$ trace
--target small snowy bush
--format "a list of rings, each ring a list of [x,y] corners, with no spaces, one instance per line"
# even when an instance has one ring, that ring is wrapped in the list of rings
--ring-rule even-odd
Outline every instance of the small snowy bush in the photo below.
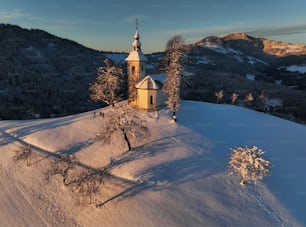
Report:
[[[240,185],[244,185],[246,181],[247,182],[252,182],[256,183],[258,180],[262,180],[265,176],[269,175],[271,168],[271,163],[267,160],[262,157],[264,151],[254,145],[252,148],[246,147],[236,147],[235,149],[231,149],[231,155],[229,163],[229,167],[232,173],[236,173],[241,179]]]

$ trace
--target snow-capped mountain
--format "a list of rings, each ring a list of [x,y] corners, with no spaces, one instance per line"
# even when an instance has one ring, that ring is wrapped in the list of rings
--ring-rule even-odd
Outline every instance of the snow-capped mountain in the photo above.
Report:
[[[217,66],[219,64],[226,62],[225,66],[228,69],[234,70],[234,72],[245,70],[261,71],[267,68],[272,68],[280,64],[283,66],[293,64],[291,63],[300,64],[306,63],[306,59],[304,55],[306,55],[306,45],[300,44],[292,44],[284,42],[252,37],[244,33],[235,33],[220,37],[210,36],[200,40],[195,43],[190,45],[190,54],[199,55],[207,55],[207,62],[195,61],[198,64],[208,64]],[[295,61],[299,58],[298,62]]]
[[[306,58],[306,45],[298,44],[293,44],[252,37],[244,33],[235,33],[221,37],[209,36],[189,45],[186,49],[186,55],[184,67],[187,72],[186,75],[194,75],[189,77],[191,88],[185,98],[189,99],[215,102],[214,91],[223,90],[225,94],[223,101],[229,104],[232,93],[238,92],[241,103],[247,94],[252,93],[255,98],[263,93],[268,97],[281,99],[286,104],[277,110],[277,115],[296,120],[300,122],[306,122],[306,102],[304,98],[306,94],[306,76],[305,72]]]
[[[24,29],[15,25],[0,24],[0,51],[3,55],[0,59],[0,119],[22,119],[61,116],[87,111],[98,107],[96,103],[88,102],[88,84],[93,81],[96,75],[96,70],[102,63],[105,56],[123,64],[127,53],[119,53],[101,52],[87,48],[73,41],[60,38],[38,29]],[[292,119],[301,122],[306,122],[306,101],[305,96],[306,84],[305,67],[306,63],[305,56],[306,50],[305,45],[292,44],[259,38],[255,38],[243,33],[236,33],[221,37],[212,36],[204,38],[193,44],[186,46],[186,57],[184,65],[184,74],[191,80],[189,89],[184,98],[188,99],[215,102],[214,91],[223,89],[225,94],[223,102],[228,102],[231,93],[238,92],[240,101],[251,91],[256,96],[263,91],[271,98],[281,99],[284,105],[277,110],[277,115]],[[158,74],[162,64],[164,53],[160,52],[146,55],[149,60],[146,65],[147,74]]]

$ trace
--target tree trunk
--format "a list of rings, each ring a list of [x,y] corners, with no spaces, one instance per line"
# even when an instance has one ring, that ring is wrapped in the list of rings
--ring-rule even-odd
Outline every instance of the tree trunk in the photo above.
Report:
[[[172,117],[173,121],[176,122],[177,120],[176,116],[176,112],[174,110]]]
[[[123,129],[125,128],[120,129],[122,130],[124,137],[124,138],[126,142],[128,147],[128,151],[130,151],[132,147],[131,146],[130,142],[128,138],[125,130]]]

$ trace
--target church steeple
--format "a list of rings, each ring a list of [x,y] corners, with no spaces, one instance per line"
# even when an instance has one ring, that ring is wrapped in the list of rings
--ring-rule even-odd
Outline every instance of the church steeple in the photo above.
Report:
[[[136,98],[135,94],[136,90],[135,85],[145,77],[145,63],[147,59],[142,52],[141,47],[140,38],[138,30],[138,19],[136,19],[136,31],[134,36],[134,40],[132,44],[132,50],[127,58],[125,59],[127,63],[128,71],[128,76],[129,96],[129,103],[133,104]]]
[[[134,36],[133,49],[135,51],[141,51],[141,44],[139,40],[140,38],[138,31],[138,19],[136,19],[136,31]]]

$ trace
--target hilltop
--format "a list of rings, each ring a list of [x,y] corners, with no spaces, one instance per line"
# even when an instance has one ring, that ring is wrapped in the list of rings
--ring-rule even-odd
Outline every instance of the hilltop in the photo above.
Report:
[[[0,121],[1,158],[0,163],[0,180],[2,187],[0,194],[0,225],[9,226],[27,225],[32,226],[160,226],[302,226],[306,224],[304,213],[306,203],[305,198],[306,185],[304,180],[306,169],[305,138],[306,128],[302,125],[232,105],[219,105],[199,102],[183,101],[175,124],[169,121],[170,115],[166,109],[151,113],[142,113],[142,119],[146,120],[152,135],[148,141],[139,144],[130,152],[125,152],[127,148],[120,133],[114,137],[111,145],[104,145],[94,139],[96,134],[102,129],[105,121],[111,117],[110,108],[96,110],[105,112],[105,118],[97,117],[91,112],[54,119],[29,120],[25,121]],[[106,179],[93,204],[78,204],[76,199],[64,185],[60,176],[54,178],[47,184],[44,179],[44,174],[50,166],[50,162],[54,153],[65,153],[74,154],[83,168],[99,168],[111,164],[111,177]],[[227,166],[231,147],[256,145],[265,150],[267,158],[273,163],[272,175],[257,184],[241,187],[237,178],[228,175]],[[13,163],[12,158],[15,150],[24,145],[30,145],[38,155],[31,166]]]

